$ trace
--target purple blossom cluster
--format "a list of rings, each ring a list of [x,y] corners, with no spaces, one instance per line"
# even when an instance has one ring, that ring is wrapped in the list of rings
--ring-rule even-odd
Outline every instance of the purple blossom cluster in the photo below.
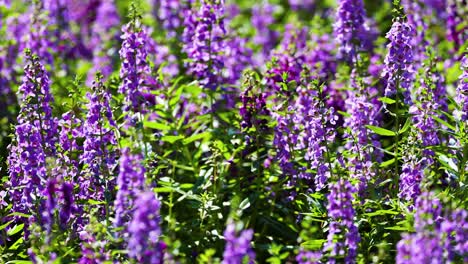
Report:
[[[253,38],[253,42],[261,48],[261,51],[256,59],[256,63],[259,65],[263,65],[269,58],[270,53],[274,48],[279,38],[279,33],[269,27],[275,22],[274,13],[277,6],[266,3],[261,3],[263,4],[256,5],[252,7],[252,13],[251,22],[253,26],[257,32]]]
[[[135,200],[138,194],[144,190],[145,184],[145,169],[142,163],[142,155],[130,153],[130,149],[123,149],[119,162],[120,166],[120,171],[117,180],[118,190],[115,202],[115,226],[122,226],[129,221]]]
[[[276,111],[272,111],[272,117],[276,119],[277,124],[273,131],[275,131],[273,143],[275,145],[277,153],[275,158],[278,162],[283,174],[289,177],[288,186],[295,186],[297,182],[305,181],[311,189],[321,190],[326,186],[327,180],[330,176],[331,169],[327,160],[327,142],[332,142],[336,135],[333,130],[329,125],[333,125],[337,119],[333,109],[326,109],[321,103],[318,92],[310,88],[300,87],[297,90],[298,95],[296,100],[292,101],[286,110],[287,115],[281,115]],[[307,167],[299,166],[293,162],[295,155],[300,155],[309,164],[309,168],[315,170],[314,174],[308,172]]]
[[[125,95],[125,104],[124,109],[127,113],[128,125],[133,124],[133,114],[140,113],[145,113],[148,105],[147,96],[150,96],[151,85],[154,85],[151,75],[151,70],[147,61],[148,51],[148,37],[147,32],[138,25],[139,21],[135,21],[126,25],[122,28],[123,34],[121,37],[123,41],[122,46],[119,52],[122,64],[120,71],[120,77],[123,79],[122,84],[119,88],[119,92]]]
[[[344,257],[344,263],[355,263],[357,254],[358,247],[360,240],[360,235],[357,227],[354,222],[355,215],[355,211],[352,204],[353,200],[353,196],[356,192],[356,189],[346,180],[341,179],[337,182],[330,185],[330,192],[327,197],[329,202],[327,206],[328,215],[331,219],[327,241],[324,245],[323,251],[329,252],[328,263],[336,263],[338,257]]]
[[[222,73],[224,66],[224,62],[222,54],[226,46],[224,39],[226,32],[223,18],[224,14],[224,0],[214,0],[216,1],[203,0],[198,10],[192,12],[186,17],[184,22],[185,28],[183,34],[184,45],[183,48],[190,60],[187,65],[189,72],[195,76],[203,87],[212,90],[218,89],[222,82]]]
[[[301,74],[303,71],[306,58],[306,46],[308,35],[307,28],[297,28],[291,24],[285,25],[285,32],[282,40],[277,50],[273,51],[271,56],[272,60],[266,72],[266,81],[272,92],[282,90],[282,83],[286,84],[293,81],[300,85],[301,81]]]
[[[344,136],[346,140],[346,149],[352,154],[348,160],[350,173],[351,178],[358,180],[357,190],[361,195],[366,191],[368,183],[375,177],[376,171],[373,164],[374,161],[381,162],[383,155],[380,142],[377,136],[366,126],[380,126],[379,102],[372,98],[373,89],[371,87],[367,89],[359,87],[353,80],[354,91],[356,92],[351,93],[346,102],[346,107],[350,116],[345,118],[344,125],[348,130]]]
[[[459,108],[455,113],[455,114],[461,121],[466,123],[468,120],[468,56],[466,55],[462,58],[461,63],[461,67],[462,73],[459,78],[457,88],[457,94],[456,98],[455,98]]]
[[[251,246],[251,241],[253,237],[253,230],[244,230],[238,234],[236,231],[236,226],[233,222],[227,225],[227,226],[224,232],[224,236],[226,241],[225,249],[223,255],[223,264],[228,264],[247,263],[251,264],[255,263],[255,253]]]
[[[407,201],[415,201],[417,197],[421,194],[421,190],[420,186],[425,176],[424,170],[426,166],[421,161],[417,148],[413,145],[414,146],[408,146],[404,156],[402,158],[402,162],[403,162],[399,179],[399,192],[398,196],[403,199]],[[408,138],[408,144],[413,144],[418,141],[417,136],[412,133]]]
[[[339,45],[339,55],[344,59],[350,61],[355,60],[356,53],[360,51],[361,45],[359,37],[365,32],[364,24],[366,16],[366,12],[364,8],[364,4],[362,0],[340,0],[336,15],[336,21],[334,24],[334,34]]]
[[[13,210],[18,212],[29,213],[37,210],[41,202],[40,194],[45,191],[46,184],[49,178],[48,176],[47,159],[55,154],[56,149],[55,144],[57,141],[57,121],[52,115],[52,109],[50,104],[53,100],[50,90],[50,83],[48,74],[37,57],[28,51],[26,55],[28,62],[24,69],[25,73],[22,84],[19,88],[18,92],[21,102],[21,108],[15,129],[15,139],[9,147],[10,154],[8,158],[9,172],[9,184],[10,197],[18,202],[13,205]]]
[[[160,239],[161,234],[159,210],[161,206],[160,202],[153,192],[146,191],[148,192],[140,192],[135,201],[134,212],[132,216],[132,219],[128,226],[129,238],[127,247],[129,256],[139,263],[147,263],[156,264],[163,263],[165,244]]]
[[[321,263],[320,261],[322,258],[322,253],[320,252],[304,251],[300,251],[296,257],[296,259],[297,263],[302,264],[316,264]]]
[[[183,0],[156,0],[153,4],[155,8],[155,14],[158,21],[166,31],[168,37],[172,38],[177,36],[178,32],[183,24],[183,11],[188,7],[188,3]]]
[[[117,32],[120,22],[120,18],[113,0],[103,0],[96,11],[96,17],[91,29],[92,33],[91,38],[93,58],[93,62],[94,68],[88,75],[87,83],[91,84],[95,76],[95,73],[100,72],[103,76],[105,81],[114,69],[113,66],[113,58],[112,54],[116,51],[113,46],[117,39]]]
[[[79,195],[81,199],[87,199],[91,198],[99,201],[103,201],[105,192],[115,185],[115,177],[112,176],[112,172],[116,164],[116,153],[113,147],[116,143],[116,139],[115,132],[116,126],[110,106],[110,95],[100,79],[93,87],[93,92],[86,95],[89,101],[87,106],[88,112],[83,125],[83,135],[85,139],[83,145],[83,152],[80,156],[80,160],[84,167],[84,171],[81,175],[79,181],[81,187]]]
[[[468,251],[468,245],[466,241],[466,235],[468,230],[467,217],[467,211],[458,209],[445,215],[442,214],[442,206],[440,200],[436,198],[433,193],[423,193],[417,200],[415,205],[416,207],[414,219],[414,227],[416,232],[411,234],[403,234],[402,238],[397,246],[397,257],[396,262],[400,264],[413,263],[453,263],[456,256],[462,257],[466,261],[466,254]]]
[[[386,81],[385,96],[390,97],[397,94],[400,90],[403,93],[405,104],[411,104],[410,91],[413,80],[413,69],[412,65],[413,61],[413,49],[411,45],[411,42],[414,30],[409,23],[401,21],[401,18],[394,21],[391,30],[385,35],[390,42],[387,46],[388,52],[385,58],[385,67],[383,71],[383,77]]]

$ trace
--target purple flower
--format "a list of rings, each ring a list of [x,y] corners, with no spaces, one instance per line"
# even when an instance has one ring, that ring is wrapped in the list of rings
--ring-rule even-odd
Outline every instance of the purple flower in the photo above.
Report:
[[[127,249],[130,257],[140,263],[156,264],[163,263],[165,244],[160,241],[161,232],[159,211],[161,206],[160,202],[150,190],[139,194],[135,202],[135,207],[132,219],[128,226],[129,237]]]
[[[47,236],[46,240],[50,242],[50,237],[52,230],[54,222],[54,216],[56,208],[56,204],[57,204],[55,195],[57,187],[57,183],[55,179],[51,179],[46,183],[46,187],[43,193],[45,197],[45,205],[42,211],[42,215],[41,219],[46,231]]]
[[[247,134],[247,144],[252,143],[250,138],[249,131],[251,128],[255,128],[257,133],[263,134],[268,128],[268,121],[262,116],[269,116],[270,112],[266,106],[266,99],[264,94],[260,91],[254,90],[259,84],[254,82],[255,81],[253,76],[248,75],[245,81],[247,88],[241,93],[240,98],[242,103],[239,110],[240,115],[242,119],[240,124],[242,131]]]
[[[322,257],[322,253],[320,252],[314,252],[301,250],[296,257],[296,262],[297,260],[298,264],[319,264]]]
[[[403,199],[407,201],[413,201],[419,196],[421,192],[420,185],[424,177],[424,172],[425,164],[421,163],[421,159],[419,156],[418,149],[414,146],[407,146],[406,151],[402,158],[403,163],[399,183],[399,192],[398,196]],[[414,134],[410,134],[408,140],[409,144],[413,144],[418,141]]]
[[[357,226],[354,224],[355,211],[352,205],[353,195],[356,191],[352,185],[347,180],[341,179],[330,186],[330,192],[327,197],[328,203],[327,207],[328,213],[328,217],[331,219],[327,241],[324,246],[324,252],[330,252],[329,263],[336,263],[336,257],[344,257],[345,263],[355,263],[357,254],[358,245],[360,241],[360,237]]]
[[[291,8],[292,9],[296,11],[304,10],[311,11],[314,9],[316,0],[288,0],[288,2]]]
[[[458,209],[448,214],[444,217],[442,214],[442,206],[438,198],[436,198],[434,193],[427,192],[420,195],[417,199],[415,204],[414,227],[416,232],[412,234],[403,234],[402,240],[397,245],[397,263],[453,263],[456,257],[462,257],[466,263],[466,254],[468,251],[468,245],[466,238],[467,237],[468,225],[466,221],[468,215],[466,211]]]
[[[123,41],[122,46],[119,52],[122,65],[120,71],[120,76],[122,80],[122,84],[119,88],[119,92],[125,95],[124,109],[127,113],[127,126],[133,124],[133,114],[140,113],[145,113],[149,102],[145,99],[145,95],[148,95],[154,84],[151,75],[151,70],[147,61],[148,43],[149,38],[146,31],[138,26],[139,21],[135,21],[128,24],[122,28],[123,34],[121,37]]]
[[[399,264],[427,263],[440,263],[440,264],[444,263],[442,256],[443,252],[441,246],[440,246],[438,237],[422,234],[416,233],[418,234],[404,234],[402,240],[399,241],[397,245],[397,252],[396,263]]]
[[[416,64],[414,68],[420,67],[422,63],[426,56],[425,55],[426,48],[429,43],[426,41],[425,37],[428,26],[424,20],[424,16],[432,16],[432,12],[427,8],[421,7],[420,1],[404,0],[402,4],[409,23],[413,29],[412,33],[413,35],[411,39],[411,45],[414,49],[413,53],[413,57]]]
[[[136,199],[137,194],[143,190],[145,185],[145,169],[142,163],[143,158],[141,154],[132,154],[129,149],[124,149],[122,151],[119,163],[120,167],[120,171],[117,180],[118,191],[115,202],[115,210],[116,214],[115,219],[115,224],[117,227],[124,226],[129,220],[133,207],[134,200]]]
[[[424,147],[423,154],[426,159],[427,166],[431,165],[435,154],[433,150],[429,149],[428,147],[440,145],[441,140],[438,134],[440,126],[433,117],[438,115],[438,111],[447,111],[445,87],[441,75],[437,73],[432,73],[429,67],[424,71],[424,78],[431,79],[431,80],[426,81],[422,78],[419,89],[416,92],[417,101],[409,108],[409,113],[413,115],[412,119],[415,127],[417,130],[417,136],[423,147]]]
[[[167,36],[171,38],[176,37],[179,30],[183,24],[183,10],[188,8],[188,4],[183,0],[155,0],[153,4],[155,11],[156,17],[159,23],[162,24],[162,28],[167,31]]]
[[[185,19],[185,29],[183,35],[184,42],[183,49],[190,60],[187,65],[190,74],[193,74],[204,88],[215,90],[222,84],[222,72],[224,65],[222,54],[224,52],[226,44],[224,40],[226,33],[223,17],[224,15],[224,0],[219,0],[211,1],[207,0],[203,0],[198,11],[193,11]]]
[[[243,71],[252,64],[252,51],[246,46],[247,40],[241,37],[236,36],[232,36],[229,40],[226,46],[225,51],[223,55],[224,59],[224,64],[225,68],[223,72],[224,82],[231,84],[239,84],[239,80],[241,79]]]
[[[155,42],[150,36],[151,32],[148,28],[147,33],[147,49],[149,60],[153,62],[155,69],[160,69],[164,75],[166,75],[169,77],[175,77],[179,73],[179,69],[177,59],[175,55],[170,53],[169,47]],[[158,88],[161,88],[159,84],[155,84],[153,79],[152,81],[154,86],[158,86]]]
[[[366,14],[362,0],[340,0],[336,16],[336,21],[334,24],[334,34],[339,44],[339,53],[342,58],[349,61],[353,61],[362,44],[359,38],[361,34],[365,31],[364,25]]]
[[[74,199],[73,184],[68,182],[63,182],[61,186],[60,193],[61,191],[61,198],[60,198],[62,202],[59,214],[60,224],[62,228],[62,229],[66,229],[66,227],[69,221],[72,216],[76,211],[76,206],[74,202]]]
[[[456,116],[457,116],[459,120],[466,123],[468,120],[468,57],[466,54],[461,60],[461,68],[463,72],[459,78],[457,88],[457,95],[455,99],[458,105],[458,110],[456,110],[455,115]]]
[[[225,249],[223,255],[223,259],[222,263],[224,264],[255,263],[255,253],[251,246],[251,241],[253,237],[253,230],[249,229],[243,231],[239,233],[236,232],[236,226],[233,222],[227,225],[227,226],[224,232],[224,236],[226,241]]]
[[[116,138],[114,130],[117,126],[113,118],[111,109],[109,104],[110,95],[99,78],[98,81],[93,87],[93,93],[88,93],[87,97],[89,101],[87,105],[88,112],[83,127],[83,134],[85,138],[83,152],[80,159],[84,166],[82,174],[79,180],[80,184],[80,199],[93,199],[101,201],[104,199],[104,194],[110,190],[115,186],[115,179],[112,174],[116,162],[114,146],[116,145]]]
[[[441,224],[441,230],[444,235],[444,248],[448,253],[448,259],[453,261],[456,255],[457,255],[463,258],[464,262],[467,262],[468,258],[468,221],[467,223],[468,215],[468,211],[461,209],[455,209]]]
[[[413,62],[413,53],[411,43],[413,34],[413,30],[409,24],[400,20],[402,19],[396,19],[393,24],[392,27],[386,36],[391,42],[387,45],[388,52],[385,58],[385,67],[383,72],[383,76],[386,81],[385,96],[390,97],[396,94],[401,90],[404,96],[405,104],[411,104],[410,91],[413,80],[412,64]]]
[[[319,77],[323,81],[327,80],[333,77],[336,72],[337,62],[335,56],[333,52],[335,48],[332,39],[329,34],[325,34],[320,36],[316,35],[312,35],[312,47],[308,51],[306,55],[306,62],[312,72],[313,77],[315,75]]]
[[[452,0],[447,2],[447,16],[446,25],[447,31],[446,35],[448,40],[454,43],[455,52],[458,51],[461,46],[468,40],[468,36],[466,23],[464,23],[467,14],[466,9],[466,2],[458,0]]]
[[[286,111],[286,115],[279,114],[282,109],[272,110],[272,117],[276,119],[277,123],[274,129],[275,133],[273,143],[276,150],[276,158],[284,175],[291,179],[287,182],[288,186],[296,186],[297,182],[304,181],[312,189],[313,185],[317,191],[324,188],[330,175],[330,170],[326,155],[327,151],[327,144],[334,141],[336,133],[330,126],[334,124],[337,118],[333,108],[328,109],[323,106],[319,97],[318,92],[310,88],[299,87],[297,90],[298,96],[295,100],[290,101]],[[303,157],[309,166],[298,166],[293,159],[294,156]],[[308,169],[316,171],[315,175],[307,172]]]
[[[56,51],[57,49],[56,43],[54,44],[50,39],[46,37],[50,34],[46,21],[47,21],[42,12],[41,3],[35,3],[34,6],[33,12],[31,13],[30,26],[29,32],[27,34],[26,47],[32,50],[32,52],[38,55],[45,63],[49,64],[53,64],[53,57],[51,51]]]
[[[367,128],[368,125],[379,126],[380,116],[380,105],[378,101],[372,99],[372,88],[358,87],[353,77],[356,73],[352,72],[352,82],[351,86],[354,88],[346,102],[346,107],[350,116],[345,118],[344,125],[347,129],[344,136],[346,140],[346,149],[350,151],[349,164],[350,176],[359,181],[357,190],[361,195],[366,191],[368,182],[375,176],[376,171],[373,167],[373,161],[380,162],[384,154],[380,150],[381,145],[377,137],[372,131]],[[368,84],[362,84],[365,86]]]
[[[61,179],[69,179],[73,181],[77,180],[78,172],[80,166],[78,160],[74,158],[76,154],[83,152],[83,146],[77,142],[83,138],[83,125],[81,120],[75,116],[73,112],[70,111],[63,114],[62,119],[58,121],[58,126],[60,130],[59,139],[59,144],[60,148],[57,154],[58,155],[57,164],[54,170],[55,175]]]
[[[276,22],[273,15],[277,6],[266,3],[261,4],[257,4],[252,7],[252,13],[251,22],[256,31],[256,33],[253,38],[253,42],[260,47],[261,51],[260,54],[257,54],[256,65],[263,66],[265,62],[269,59],[269,55],[276,45],[279,38],[279,33],[269,27]]]
[[[101,72],[105,81],[113,71],[113,57],[112,55],[114,50],[113,45],[116,45],[118,27],[120,20],[116,7],[112,0],[106,0],[101,2],[101,3],[96,11],[96,19],[92,27],[92,34],[91,41],[93,49],[93,62],[94,68],[88,75],[87,83],[91,84],[97,71]]]
[[[50,81],[47,73],[37,57],[31,55],[28,50],[25,55],[29,63],[24,67],[25,74],[23,78],[23,82],[18,90],[18,94],[21,107],[15,131],[15,136],[12,143],[9,147],[10,153],[8,158],[9,172],[10,176],[8,185],[11,199],[18,202],[13,203],[13,211],[25,213],[30,213],[37,212],[37,207],[41,199],[40,194],[44,191],[49,178],[47,173],[46,162],[47,157],[55,155],[56,150],[55,145],[57,141],[57,123],[52,114],[51,103],[53,100],[50,90]]]
[[[272,53],[272,63],[270,64],[266,73],[266,81],[271,91],[280,91],[282,88],[280,84],[283,83],[288,83],[294,81],[298,84],[300,84],[301,76],[306,59],[306,43],[308,36],[307,28],[295,28],[293,25],[289,24],[285,26],[285,31],[283,39],[278,49]]]

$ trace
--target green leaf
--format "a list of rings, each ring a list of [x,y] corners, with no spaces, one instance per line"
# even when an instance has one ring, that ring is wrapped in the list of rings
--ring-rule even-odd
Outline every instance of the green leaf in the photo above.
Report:
[[[400,226],[395,226],[393,227],[389,227],[383,228],[387,230],[403,231],[411,231],[408,228]]]
[[[385,129],[380,127],[368,125],[366,125],[367,128],[371,130],[375,133],[379,135],[386,136],[396,136],[396,133],[390,130]]]
[[[396,101],[393,99],[386,97],[380,97],[378,100],[386,104],[394,104]]]
[[[352,115],[346,112],[340,111],[336,111],[344,117],[349,117]]]
[[[395,162],[395,158],[393,158],[391,159],[381,163],[380,166],[382,168],[383,168],[387,167],[391,165]]]
[[[444,120],[443,120],[436,116],[433,116],[433,117],[436,121],[450,129],[450,130],[455,131],[456,131],[455,127],[454,127],[448,123]]]
[[[326,241],[325,239],[314,239],[316,240],[311,240],[303,242],[301,245],[302,246],[310,250],[317,250],[322,248],[323,243],[327,242]]]
[[[183,139],[183,144],[186,145],[198,140],[203,139],[207,139],[211,138],[211,133],[209,132],[202,132],[204,133],[196,134],[195,134],[187,138]]]
[[[28,218],[30,217],[30,215],[22,213],[17,212],[13,212],[13,213],[7,215],[10,216],[16,216]]]
[[[171,127],[165,124],[152,121],[146,121],[143,123],[144,127],[153,129],[162,130],[170,130],[171,128]]]
[[[9,261],[5,264],[30,264],[34,263],[32,261],[22,260],[11,260],[13,261]]]
[[[404,133],[410,128],[411,124],[411,118],[407,118],[405,122],[405,123],[401,129],[400,128],[399,134],[403,134]]]
[[[104,201],[100,201],[91,199],[88,199],[87,202],[88,204],[95,205],[101,205],[106,203]]]
[[[161,140],[165,142],[171,143],[172,144],[179,140],[184,138],[184,136],[179,135],[175,136],[169,135],[170,136],[165,136],[161,137]]]
[[[398,212],[397,212],[389,210],[377,210],[377,211],[369,213],[364,214],[367,216],[374,217],[372,216],[377,216],[390,215],[388,214],[392,215],[396,215],[400,213]]]
[[[20,225],[15,225],[15,227],[9,230],[8,229],[7,235],[10,236],[11,236],[23,230],[24,226],[24,224],[18,224]]]
[[[250,207],[251,204],[250,203],[249,199],[248,198],[244,199],[241,203],[240,202],[239,209],[243,211],[244,210]]]
[[[6,223],[1,226],[0,227],[0,231],[4,229],[13,222],[15,221],[13,220],[10,221]]]

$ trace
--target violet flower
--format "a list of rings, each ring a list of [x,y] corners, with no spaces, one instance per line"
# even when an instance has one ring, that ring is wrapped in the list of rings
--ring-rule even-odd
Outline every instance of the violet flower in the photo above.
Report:
[[[223,255],[223,264],[230,264],[247,263],[251,264],[255,263],[255,253],[251,246],[251,241],[253,237],[253,230],[249,229],[248,230],[244,230],[239,233],[236,232],[236,226],[233,222],[227,225],[227,226],[224,232],[224,236],[226,241],[225,249]]]
[[[158,264],[163,262],[165,244],[160,239],[161,233],[160,223],[161,219],[159,212],[161,205],[155,194],[150,191],[146,191],[139,194],[135,202],[135,208],[132,217],[132,219],[128,226],[129,238],[127,247],[129,254],[129,256],[139,263]]]
[[[413,80],[413,70],[412,66],[413,60],[413,49],[411,45],[413,30],[410,24],[401,21],[401,19],[396,19],[393,24],[392,27],[386,36],[390,41],[388,45],[388,52],[385,58],[385,67],[383,71],[383,76],[386,81],[385,96],[390,97],[396,94],[401,90],[403,94],[405,103],[407,104],[411,104],[410,91]]]
[[[355,263],[356,261],[358,246],[360,241],[360,237],[358,229],[354,222],[355,212],[352,203],[353,199],[353,195],[357,191],[347,180],[341,179],[330,186],[330,192],[326,198],[329,202],[327,206],[328,214],[331,220],[327,241],[324,245],[324,251],[329,253],[329,258],[328,263],[336,263],[336,257],[344,257],[344,263]]]

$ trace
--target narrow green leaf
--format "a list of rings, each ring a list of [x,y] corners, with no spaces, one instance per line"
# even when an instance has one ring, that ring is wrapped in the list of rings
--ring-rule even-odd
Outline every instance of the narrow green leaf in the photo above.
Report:
[[[245,199],[240,203],[239,208],[240,210],[244,210],[250,207],[250,202],[248,198]]]
[[[106,203],[103,201],[99,201],[91,199],[88,199],[87,202],[88,204],[95,205],[101,205]]]
[[[386,97],[380,97],[378,100],[386,104],[394,104],[396,101],[393,99]]]
[[[395,226],[393,227],[387,227],[384,229],[388,230],[403,231],[411,231],[407,229],[409,228],[399,226]]]
[[[388,215],[388,214],[392,215],[396,215],[400,213],[398,212],[397,212],[389,210],[377,210],[377,211],[369,213],[367,213],[364,215],[372,217],[375,216]]]
[[[386,136],[396,136],[396,133],[390,130],[375,126],[367,125],[366,127],[371,130],[375,133],[379,135]]]
[[[433,117],[436,121],[450,129],[450,130],[455,131],[456,131],[455,127],[451,125],[444,120],[443,120],[436,116],[433,116]]]
[[[405,122],[405,123],[401,129],[400,128],[399,134],[403,134],[404,133],[410,128],[411,124],[411,118],[407,118]]]
[[[395,162],[395,158],[393,158],[391,159],[381,163],[380,166],[382,168],[383,168],[387,167],[391,165]]]
[[[164,130],[170,130],[171,128],[171,127],[165,124],[152,121],[146,121],[143,123],[144,127],[153,129]]]
[[[174,143],[179,140],[184,138],[183,136],[179,135],[175,136],[169,135],[170,136],[165,136],[161,137],[161,140],[165,142],[172,143],[170,144]]]
[[[10,221],[0,226],[0,231],[4,229],[13,222],[15,221],[13,220]]]
[[[30,264],[34,263],[32,261],[22,260],[11,260],[13,261],[9,261],[5,264]]]
[[[7,235],[10,236],[11,236],[23,230],[24,226],[24,224],[20,224],[18,225],[17,225],[13,228],[9,230],[8,229]]]
[[[338,113],[344,117],[350,117],[351,115],[349,113],[341,111],[337,111]]]
[[[195,134],[187,138],[183,139],[183,144],[186,145],[198,140],[203,139],[209,139],[211,137],[211,133],[209,132],[202,132],[204,133],[196,134]]]

